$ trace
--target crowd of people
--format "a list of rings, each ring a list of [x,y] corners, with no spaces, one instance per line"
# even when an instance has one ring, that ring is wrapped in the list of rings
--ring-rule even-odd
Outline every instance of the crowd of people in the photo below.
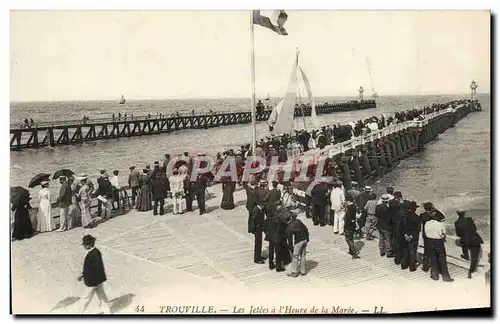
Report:
[[[361,192],[354,188],[345,192],[342,182],[318,183],[306,195],[306,218],[312,218],[314,226],[332,225],[334,235],[344,235],[352,258],[360,258],[354,243],[355,237],[371,240],[378,236],[380,255],[392,258],[404,269],[409,268],[411,272],[416,270],[419,233],[423,235],[425,248],[423,270],[431,270],[431,278],[437,280],[440,273],[445,281],[452,281],[447,270],[445,246],[444,215],[428,203],[423,204],[424,212],[417,216],[417,204],[412,201],[404,200],[401,193],[389,188],[387,193],[378,199],[368,186]],[[90,228],[96,225],[96,215],[102,220],[108,219],[131,203],[131,207],[142,213],[152,211],[154,215],[164,215],[166,199],[172,199],[173,215],[193,211],[193,200],[196,199],[200,216],[206,212],[205,204],[207,188],[214,179],[214,173],[209,171],[192,178],[193,158],[187,151],[174,160],[171,175],[168,169],[172,159],[170,154],[165,154],[164,160],[155,162],[153,168],[147,166],[139,172],[131,165],[127,183],[132,193],[129,201],[116,169],[110,177],[104,169],[94,185],[85,173],[78,176],[58,177],[61,186],[57,201],[60,212],[60,225],[58,231],[68,230],[76,226]],[[262,255],[262,233],[269,242],[269,268],[282,272],[287,264],[292,263],[292,278],[305,273],[305,258],[309,234],[307,227],[284,205],[277,181],[273,181],[271,189],[267,181],[254,178],[243,182],[226,177],[218,180],[222,185],[223,193],[220,208],[228,210],[235,209],[233,194],[239,182],[247,192],[248,232],[255,235],[254,263],[264,263]],[[257,148],[256,155],[269,157],[276,156],[283,162],[315,147],[315,141],[309,147],[310,139],[316,140],[320,146],[338,142],[335,130],[345,126],[324,127],[319,131],[298,131],[292,136],[287,135],[270,137],[261,140]],[[49,181],[44,181],[38,195],[40,202],[36,217],[30,219],[29,212],[30,206],[29,199],[22,199],[12,206],[15,212],[13,238],[18,239],[30,238],[34,232],[47,232],[55,230],[49,186]],[[464,259],[470,257],[472,261],[469,277],[477,265],[478,252],[477,247],[482,241],[471,219],[467,217],[457,228],[457,235],[463,237]],[[372,118],[365,120],[364,125],[375,120],[384,128],[390,123],[408,120],[462,103],[461,100],[398,113],[393,117]],[[238,151],[230,150],[217,154],[216,168],[220,167],[227,156],[235,157],[239,176],[247,157],[252,155],[249,143]],[[91,201],[97,197],[97,215],[91,214]],[[351,128],[351,136],[355,136],[357,127]],[[206,165],[198,165],[202,170]]]

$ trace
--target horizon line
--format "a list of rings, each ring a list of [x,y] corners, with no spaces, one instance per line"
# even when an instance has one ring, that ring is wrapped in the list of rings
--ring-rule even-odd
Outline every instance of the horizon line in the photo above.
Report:
[[[250,98],[245,96],[246,97],[229,96],[231,97],[181,97],[159,98],[139,98],[127,99],[126,98],[127,102],[132,101],[154,101],[177,100],[208,100],[241,99],[246,99],[250,100]],[[53,100],[23,100],[9,101],[10,104],[24,103],[59,102],[84,102],[107,101],[117,101],[120,99],[111,99],[103,98],[101,99],[75,99]],[[403,94],[395,94],[379,95],[379,97],[415,96],[470,96],[470,93],[442,93],[444,94],[436,93],[422,93],[418,94],[407,93]],[[312,99],[319,98],[358,98],[358,95],[319,95]],[[475,95],[490,95],[490,92],[485,92],[483,93],[478,93]],[[283,97],[277,97],[271,96],[270,99],[279,99]],[[372,100],[371,96],[369,96],[366,100]],[[264,101],[267,96],[266,95],[262,97]]]

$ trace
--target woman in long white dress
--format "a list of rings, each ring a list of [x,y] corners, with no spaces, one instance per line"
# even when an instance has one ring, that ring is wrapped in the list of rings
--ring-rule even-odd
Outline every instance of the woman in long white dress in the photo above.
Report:
[[[84,228],[88,228],[92,224],[93,220],[91,216],[90,208],[91,204],[91,191],[89,185],[87,181],[87,177],[84,173],[76,179],[81,180],[81,187],[78,193],[78,196],[81,214],[81,223]]]
[[[36,232],[49,232],[55,230],[55,225],[52,214],[51,199],[50,192],[48,188],[49,186],[49,181],[45,181],[41,183],[42,189],[38,192],[39,204],[37,216],[37,221]]]

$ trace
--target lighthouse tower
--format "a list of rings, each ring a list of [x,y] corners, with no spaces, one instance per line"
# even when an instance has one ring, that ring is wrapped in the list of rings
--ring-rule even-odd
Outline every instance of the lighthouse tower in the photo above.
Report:
[[[359,101],[362,102],[363,100],[363,94],[364,90],[362,86],[361,85],[358,91],[359,93]]]
[[[473,101],[477,100],[476,97],[476,93],[477,85],[475,81],[473,80],[470,85],[471,93],[471,100],[473,100]]]

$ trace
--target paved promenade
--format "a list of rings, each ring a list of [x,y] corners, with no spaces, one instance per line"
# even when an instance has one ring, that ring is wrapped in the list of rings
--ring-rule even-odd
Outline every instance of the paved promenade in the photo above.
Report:
[[[145,313],[159,313],[163,304],[214,305],[220,314],[234,311],[232,307],[241,303],[245,306],[278,303],[332,304],[334,297],[339,302],[351,298],[357,303],[364,302],[369,307],[385,300],[389,311],[408,311],[414,309],[423,309],[489,306],[489,292],[484,285],[484,276],[476,273],[472,280],[466,279],[467,271],[463,268],[450,264],[449,269],[455,283],[434,282],[419,268],[416,272],[403,271],[393,264],[393,259],[379,258],[377,241],[356,241],[357,246],[362,247],[359,260],[351,259],[343,236],[334,236],[331,227],[314,227],[309,219],[303,220],[309,228],[311,236],[307,257],[308,276],[288,278],[285,272],[270,271],[266,265],[253,264],[253,236],[247,233],[247,213],[244,206],[246,199],[243,188],[235,191],[235,210],[226,211],[219,208],[221,193],[218,185],[209,189],[216,196],[207,201],[207,214],[200,216],[197,211],[180,215],[153,216],[151,212],[132,212],[109,220],[90,230],[79,228],[60,233],[42,233],[28,240],[12,242],[12,263],[13,313],[77,313],[87,289],[75,279],[80,273],[86,252],[80,244],[83,235],[90,233],[97,238],[97,247],[102,251],[108,278],[106,288],[114,313],[135,313],[138,306],[145,305]],[[412,304],[397,302],[412,292],[446,294],[440,304],[417,296],[418,302]],[[296,289],[311,290],[308,298],[299,298]],[[98,305],[95,301],[88,309],[88,313],[99,313]],[[338,294],[346,289],[353,294]]]

